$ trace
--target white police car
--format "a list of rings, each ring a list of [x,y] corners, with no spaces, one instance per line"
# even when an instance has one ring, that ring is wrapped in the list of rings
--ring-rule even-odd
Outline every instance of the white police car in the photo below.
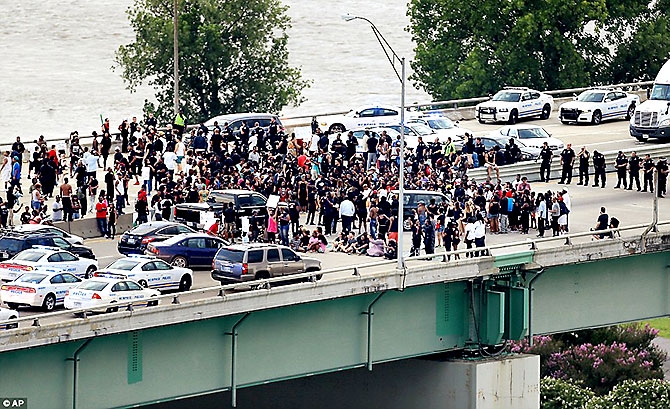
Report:
[[[333,133],[342,132],[352,129],[379,126],[398,123],[400,122],[400,108],[392,106],[372,105],[367,105],[351,111],[347,114],[334,116],[328,118],[328,122],[324,122],[320,124],[323,131],[327,130]]]
[[[11,323],[3,322],[9,320],[19,318],[19,312],[12,309],[8,309],[0,307],[0,329],[10,329],[18,327],[18,323]]]
[[[69,290],[65,296],[64,305],[66,309],[86,309],[97,310],[99,306],[108,304],[119,303],[128,303],[132,302],[134,306],[153,306],[158,305],[158,299],[154,299],[159,296],[160,292],[156,290],[143,288],[138,282],[124,278],[116,274],[102,274],[82,282],[77,286]],[[118,307],[107,307],[103,311],[110,312],[118,311]]]
[[[78,257],[69,252],[56,247],[40,246],[33,246],[32,248],[24,250],[17,254],[9,260],[0,263],[0,279],[3,281],[12,281],[20,275],[26,272],[32,271],[41,266],[55,268],[71,273],[79,277],[85,278],[90,276],[98,267],[98,260]]]
[[[166,290],[177,289],[181,291],[188,291],[193,283],[193,272],[191,269],[173,266],[162,260],[152,256],[136,255],[132,255],[117,260],[93,274],[97,277],[111,273],[137,281],[142,287],[162,290]]]
[[[553,96],[538,91],[523,87],[507,87],[497,93],[489,100],[476,105],[475,110],[476,117],[481,124],[487,121],[498,122],[507,122],[510,124],[515,124],[519,118],[539,117],[544,120],[549,118],[554,105]]]
[[[424,113],[411,114],[406,121],[408,125],[412,123],[421,123],[431,128],[435,133],[439,135],[441,142],[446,142],[447,138],[451,138],[452,142],[456,143],[461,142],[465,139],[465,133],[474,134],[470,129],[462,128],[459,125],[440,113],[434,112],[426,112]]]
[[[2,285],[0,288],[0,297],[4,303],[12,309],[15,309],[20,306],[29,306],[40,307],[46,311],[51,311],[57,306],[62,304],[67,291],[82,282],[81,279],[70,273],[56,269],[44,267],[37,267],[35,270],[24,273],[13,281]]]
[[[559,111],[559,118],[564,125],[572,122],[581,123],[590,123],[596,125],[600,124],[604,120],[620,118],[624,118],[628,120],[633,116],[636,106],[640,103],[640,96],[633,94],[629,94],[623,91],[610,88],[594,88],[583,92],[573,101],[567,102],[561,105]]]

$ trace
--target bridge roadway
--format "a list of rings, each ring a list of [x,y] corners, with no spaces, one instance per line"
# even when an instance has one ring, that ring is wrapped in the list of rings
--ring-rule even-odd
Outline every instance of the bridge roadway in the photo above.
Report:
[[[624,226],[650,222],[652,215],[652,194],[633,191],[615,190],[616,176],[609,172],[606,189],[577,186],[578,179],[574,177],[572,185],[559,185],[555,179],[547,183],[532,183],[533,190],[543,191],[567,188],[573,201],[573,209],[570,215],[570,228],[572,232],[586,231],[594,226],[601,206],[606,206],[609,214],[618,218]],[[606,122],[597,127],[585,125],[563,125],[553,117],[546,121],[536,120],[524,122],[543,126],[548,132],[567,143],[571,143],[577,152],[579,146],[586,145],[592,153],[595,148],[601,151],[630,150],[663,145],[657,141],[641,143],[628,135],[628,121],[614,121]],[[122,256],[116,251],[116,241],[99,238],[86,240],[86,244],[92,247],[102,267]],[[350,256],[339,253],[328,253],[311,255],[322,260],[324,268],[334,268],[377,260],[366,257]],[[528,237],[515,232],[504,235],[487,235],[487,244],[492,245],[513,241],[534,239],[537,232],[532,230]],[[484,135],[497,129],[502,125],[480,124],[476,121],[462,121],[461,126],[472,130],[477,135]],[[218,284],[210,278],[209,271],[196,270],[193,289],[201,289]],[[659,199],[659,219],[670,218],[670,205],[667,199]],[[26,317],[41,314],[39,310],[31,309],[21,309],[21,316]],[[325,279],[347,276],[350,272],[340,272]],[[406,250],[410,245],[410,236],[406,232],[404,238]],[[554,173],[559,168],[558,164],[553,164]],[[131,185],[131,194],[135,193],[136,187]],[[437,251],[441,253],[445,249],[437,247]]]

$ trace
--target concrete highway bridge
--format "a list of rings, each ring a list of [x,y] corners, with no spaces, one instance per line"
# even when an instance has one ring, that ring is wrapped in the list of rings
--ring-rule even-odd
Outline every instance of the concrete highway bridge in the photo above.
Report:
[[[29,397],[29,408],[124,408],[222,392],[226,400],[221,406],[260,407],[236,398],[239,390],[249,391],[271,383],[366,367],[370,377],[381,364],[421,357],[432,359],[448,351],[468,350],[492,352],[509,340],[517,340],[536,334],[546,334],[634,321],[670,315],[670,222],[624,227],[614,239],[594,240],[590,232],[489,246],[485,255],[470,259],[463,249],[445,261],[445,254],[407,258],[405,271],[398,270],[394,261],[384,261],[326,271],[321,281],[313,281],[307,273],[305,282],[279,286],[274,279],[261,281],[261,290],[234,292],[231,286],[199,289],[185,293],[163,295],[157,308],[126,307],[115,313],[75,318],[70,310],[19,318],[19,328],[0,332],[0,397]],[[452,363],[446,384],[415,389],[427,397],[432,393],[445,400],[422,407],[452,407],[448,400],[468,403],[462,407],[539,408],[539,359],[504,356],[487,370],[490,360]],[[348,403],[348,407],[406,407],[407,402],[399,398],[382,404]],[[500,379],[485,386],[481,377],[468,378],[480,372]],[[342,407],[342,403],[323,402],[319,407]],[[413,402],[420,404],[420,396],[413,396]]]

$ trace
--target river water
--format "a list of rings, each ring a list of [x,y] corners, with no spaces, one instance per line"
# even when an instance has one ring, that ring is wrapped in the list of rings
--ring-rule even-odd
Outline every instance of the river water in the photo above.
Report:
[[[144,98],[153,99],[153,90],[145,86],[132,94],[126,90],[118,69],[113,71],[115,51],[119,45],[130,43],[134,37],[125,13],[133,0],[82,1],[78,0],[0,0],[3,11],[3,23],[0,29],[0,38],[4,51],[0,64],[0,144],[21,135],[24,140],[34,140],[40,133],[48,137],[66,136],[73,130],[89,134],[100,127],[100,116],[109,117],[113,128],[126,118],[141,114]],[[368,24],[359,20],[344,22],[340,15],[347,13],[364,16],[374,22],[398,54],[410,60],[413,56],[411,37],[407,31],[406,0],[390,0],[383,2],[363,2],[351,0],[285,0],[293,25],[289,35],[290,64],[302,68],[303,77],[313,81],[312,86],[303,93],[308,100],[298,107],[286,107],[281,113],[286,116],[300,115],[350,109],[362,104],[374,102],[400,104],[400,84]],[[412,87],[408,80],[407,102],[426,101],[430,98],[423,92]]]

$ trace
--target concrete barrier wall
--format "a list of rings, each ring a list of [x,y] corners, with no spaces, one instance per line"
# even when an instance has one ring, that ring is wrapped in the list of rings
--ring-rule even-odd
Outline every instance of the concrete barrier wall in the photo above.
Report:
[[[72,234],[80,236],[86,239],[89,238],[100,237],[101,234],[97,224],[97,220],[94,218],[87,218],[83,219],[79,219],[71,222],[58,222],[54,223],[54,226],[58,227]],[[116,224],[116,231],[118,235],[132,228],[133,226],[133,213],[120,215]]]

